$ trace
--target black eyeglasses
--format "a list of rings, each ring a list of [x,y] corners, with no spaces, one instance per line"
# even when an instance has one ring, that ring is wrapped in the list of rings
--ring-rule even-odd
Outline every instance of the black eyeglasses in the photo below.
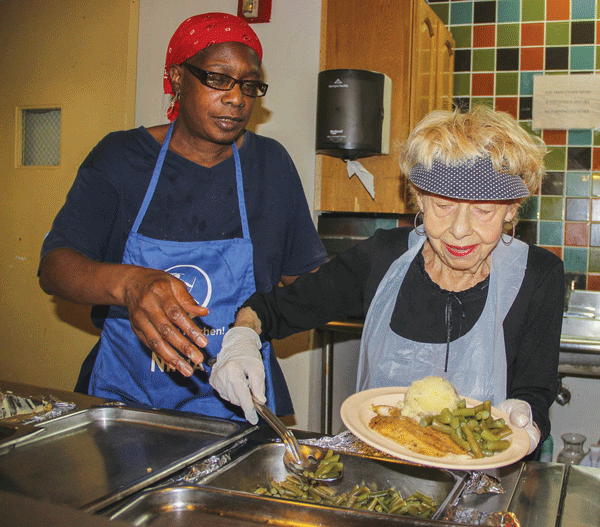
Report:
[[[207,71],[197,67],[185,61],[182,65],[204,85],[210,88],[222,91],[229,91],[237,84],[239,84],[242,94],[252,97],[261,97],[265,95],[267,91],[268,85],[262,82],[253,80],[239,80],[225,74]]]

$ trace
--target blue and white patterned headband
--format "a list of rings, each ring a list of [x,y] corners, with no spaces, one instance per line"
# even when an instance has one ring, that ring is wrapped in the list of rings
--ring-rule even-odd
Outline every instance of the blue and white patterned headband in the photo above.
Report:
[[[530,196],[528,189],[520,176],[513,176],[506,172],[498,172],[494,169],[491,159],[487,157],[480,157],[473,161],[466,162],[456,165],[446,165],[435,160],[430,171],[422,164],[415,165],[410,172],[409,178],[412,183],[421,190],[449,198],[472,201],[488,201],[511,200]]]

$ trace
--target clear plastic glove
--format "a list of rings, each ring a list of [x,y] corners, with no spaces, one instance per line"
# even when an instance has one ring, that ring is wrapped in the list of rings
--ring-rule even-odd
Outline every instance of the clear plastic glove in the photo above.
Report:
[[[541,434],[537,426],[533,421],[532,413],[530,405],[525,401],[517,399],[508,399],[498,405],[498,409],[508,414],[510,419],[510,424],[516,427],[525,429],[530,439],[530,445],[527,454],[531,454],[537,447],[541,438]]]
[[[265,391],[265,372],[260,351],[261,347],[261,342],[259,337],[253,329],[241,326],[232,328],[225,334],[220,352],[217,354],[216,361],[212,369],[209,381],[211,385],[223,399],[242,407],[246,418],[251,424],[257,424],[258,418],[252,398],[252,394],[261,402],[266,402]]]

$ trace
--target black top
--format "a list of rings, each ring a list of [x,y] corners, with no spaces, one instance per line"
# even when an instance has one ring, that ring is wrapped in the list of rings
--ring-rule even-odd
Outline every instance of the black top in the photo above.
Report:
[[[264,337],[280,339],[297,332],[321,326],[329,322],[349,317],[364,317],[380,283],[391,264],[407,250],[410,227],[387,230],[379,230],[371,237],[335,257],[314,273],[303,275],[288,287],[274,289],[271,293],[253,295],[244,305],[252,308],[261,319]],[[503,323],[507,364],[507,397],[523,399],[531,405],[534,418],[540,429],[544,441],[550,431],[548,411],[556,396],[558,364],[564,293],[563,263],[555,254],[530,244],[526,270],[520,290]],[[390,323],[391,330],[409,340],[432,343],[446,343],[447,333],[444,315],[447,301],[452,303],[451,342],[469,331],[481,315],[487,297],[488,279],[465,291],[451,292],[443,290],[428,277],[421,254],[412,263],[402,284]]]

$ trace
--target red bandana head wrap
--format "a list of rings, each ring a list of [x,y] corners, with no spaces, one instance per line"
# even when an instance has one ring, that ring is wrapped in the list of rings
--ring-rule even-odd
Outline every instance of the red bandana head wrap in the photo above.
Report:
[[[190,17],[181,24],[172,36],[168,47],[164,72],[164,93],[174,95],[169,76],[169,69],[172,64],[180,64],[208,46],[215,44],[231,42],[239,42],[247,45],[254,50],[262,62],[262,47],[257,36],[247,22],[236,16],[225,13],[213,12]],[[171,122],[176,119],[179,111],[179,101],[174,99],[167,112],[167,116]]]

